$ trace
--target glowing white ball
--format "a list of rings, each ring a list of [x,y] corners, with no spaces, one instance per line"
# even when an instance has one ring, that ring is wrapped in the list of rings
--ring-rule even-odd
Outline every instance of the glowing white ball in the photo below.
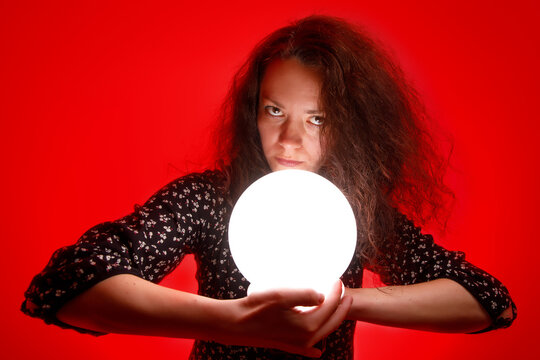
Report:
[[[229,240],[232,257],[243,276],[251,283],[248,293],[276,288],[311,288],[326,295],[347,268],[353,256],[356,245],[357,232],[354,214],[346,198],[337,187],[323,177],[311,172],[299,170],[284,170],[271,173],[261,178],[248,187],[238,200],[232,212],[229,227]]]

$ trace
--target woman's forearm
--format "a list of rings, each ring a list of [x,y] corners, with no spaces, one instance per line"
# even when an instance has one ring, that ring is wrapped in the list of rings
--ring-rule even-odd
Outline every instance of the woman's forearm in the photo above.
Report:
[[[326,298],[312,290],[278,290],[261,293],[256,293],[244,298],[231,300],[217,300],[160,286],[132,275],[125,274],[111,277],[99,283],[64,305],[57,313],[57,319],[70,325],[100,332],[106,332],[208,340],[230,345],[238,345],[274,348],[307,356],[318,357],[321,351],[312,346],[320,340],[336,329],[348,314],[352,299],[346,296],[340,301],[341,283],[337,284],[332,292]],[[296,306],[313,306],[312,310],[305,312],[297,310]]]
[[[356,320],[389,326],[439,332],[464,333],[477,331],[487,328],[492,321],[488,314],[479,303],[467,290],[457,283],[448,279],[439,279],[428,282],[403,286],[393,286],[377,288],[346,289],[346,294],[353,298],[353,302],[347,318]]]
[[[125,274],[111,277],[99,283],[63,306],[57,313],[57,318],[61,321],[74,326],[100,332],[121,333],[156,336],[187,338],[196,338],[210,340],[218,333],[222,332],[221,325],[232,321],[230,311],[224,311],[227,307],[226,302],[200,296],[160,286],[132,275]]]

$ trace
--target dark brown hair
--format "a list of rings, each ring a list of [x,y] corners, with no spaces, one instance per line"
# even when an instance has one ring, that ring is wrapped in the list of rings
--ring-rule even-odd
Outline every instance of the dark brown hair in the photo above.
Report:
[[[294,58],[304,65],[315,69],[322,77],[320,100],[324,116],[322,136],[325,140],[321,173],[342,190],[350,202],[355,212],[360,231],[362,255],[366,263],[376,268],[374,261],[384,243],[394,239],[397,214],[401,212],[419,224],[443,217],[454,194],[442,183],[447,161],[438,154],[431,138],[425,129],[426,119],[425,111],[414,90],[405,79],[401,71],[375,43],[359,29],[342,20],[325,16],[310,16],[274,32],[261,41],[235,76],[222,112],[224,126],[220,137],[222,168],[226,172],[232,203],[255,180],[270,171],[262,149],[256,123],[260,85],[266,68],[273,60]]]

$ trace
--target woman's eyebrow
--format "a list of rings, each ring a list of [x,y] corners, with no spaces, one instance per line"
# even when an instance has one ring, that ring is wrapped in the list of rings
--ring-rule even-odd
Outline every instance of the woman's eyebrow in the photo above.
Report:
[[[273,103],[278,107],[282,108],[286,108],[284,106],[277,101],[274,100],[266,96],[263,96],[262,99],[265,100],[269,101]]]
[[[285,107],[277,101],[274,100],[266,96],[262,96],[262,100],[270,101],[270,102],[274,103],[277,107],[285,109]],[[321,111],[317,109],[312,109],[314,110],[306,110],[306,114],[313,115],[318,114],[322,114],[322,111]]]

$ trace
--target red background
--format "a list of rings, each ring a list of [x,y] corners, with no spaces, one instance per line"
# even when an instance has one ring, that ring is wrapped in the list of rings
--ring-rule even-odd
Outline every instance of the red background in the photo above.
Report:
[[[448,177],[459,198],[448,236],[440,240],[448,248],[464,250],[470,259],[502,280],[510,290],[521,314],[510,329],[480,335],[444,335],[358,324],[356,359],[385,359],[396,355],[403,359],[478,359],[535,358],[538,314],[537,263],[538,152],[539,48],[538,29],[540,8],[531,1],[329,1],[220,2],[194,1],[145,2],[137,1],[22,1],[0,1],[0,105],[1,207],[3,256],[1,261],[2,291],[1,357],[23,359],[186,358],[192,341],[112,335],[96,338],[48,326],[17,311],[32,276],[42,269],[54,249],[73,242],[91,225],[122,216],[170,180],[203,164],[209,148],[208,134],[231,77],[256,42],[266,34],[296,18],[314,13],[337,15],[362,24],[391,49],[424,98],[432,115],[454,139],[454,172]],[[191,258],[166,282],[170,286],[196,291]]]

